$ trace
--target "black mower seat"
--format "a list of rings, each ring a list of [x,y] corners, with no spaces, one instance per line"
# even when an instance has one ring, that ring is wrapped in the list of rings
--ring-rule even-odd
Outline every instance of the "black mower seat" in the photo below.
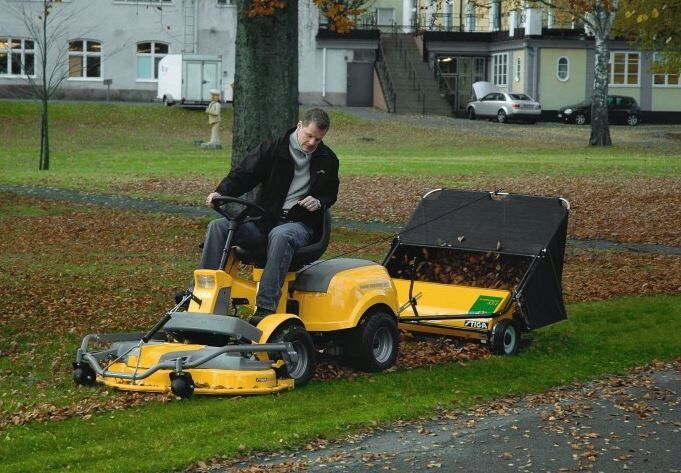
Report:
[[[319,231],[316,240],[310,244],[295,251],[294,256],[289,271],[296,271],[306,265],[319,259],[327,249],[329,243],[331,230],[331,213],[329,209],[325,209],[321,231]],[[251,249],[235,246],[234,248],[236,257],[244,264],[251,264],[257,267],[264,267],[267,258],[266,251],[266,247]]]

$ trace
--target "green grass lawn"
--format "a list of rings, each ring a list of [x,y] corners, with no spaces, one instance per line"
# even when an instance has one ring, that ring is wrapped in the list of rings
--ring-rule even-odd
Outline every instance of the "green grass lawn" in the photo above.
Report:
[[[681,297],[653,297],[571,305],[570,320],[536,331],[529,345],[518,356],[489,358],[462,365],[455,364],[373,375],[354,380],[318,382],[285,394],[237,398],[198,398],[165,404],[149,404],[142,407],[63,421],[7,428],[0,439],[0,464],[5,472],[35,471],[152,472],[181,469],[192,462],[223,455],[232,456],[255,450],[269,450],[301,444],[316,437],[333,438],[350,432],[362,426],[425,415],[437,408],[460,409],[501,396],[514,396],[541,391],[553,386],[600,377],[655,360],[669,360],[681,353],[681,339],[676,335],[681,329]]]
[[[631,174],[655,176],[680,175],[681,162],[677,157],[677,141],[665,138],[666,131],[657,127],[612,127],[614,146],[609,148],[594,148],[587,146],[588,128],[554,124],[541,124],[536,127],[450,120],[451,126],[425,127],[417,122],[371,121],[335,111],[332,115],[332,128],[326,141],[340,155],[342,175],[447,176],[455,175],[463,181],[482,175],[517,176],[548,175],[624,175]],[[113,186],[153,179],[209,179],[213,182],[226,174],[230,165],[232,111],[224,110],[223,133],[224,149],[216,152],[201,150],[193,145],[194,140],[206,138],[208,131],[203,111],[163,107],[157,104],[140,105],[55,102],[51,107],[51,163],[49,172],[38,172],[39,118],[37,106],[30,102],[0,101],[0,183],[43,185],[105,192]]]
[[[184,468],[193,461],[302,444],[315,437],[334,438],[368,425],[433,413],[435,408],[465,408],[493,398],[541,391],[553,386],[602,377],[656,360],[668,360],[681,355],[681,295],[623,299],[569,305],[569,320],[533,332],[528,346],[516,357],[494,357],[462,365],[454,364],[372,375],[352,380],[317,382],[281,395],[235,398],[196,398],[179,402],[148,402],[144,406],[43,423],[33,422],[0,430],[0,471],[164,471]],[[0,413],[4,416],[45,403],[58,409],[86,399],[105,400],[127,394],[75,387],[70,380],[70,363],[82,334],[102,328],[124,330],[148,328],[162,313],[174,288],[182,287],[198,256],[196,244],[206,221],[149,214],[135,217],[108,209],[70,204],[35,204],[27,198],[0,201],[0,229],[14,240],[0,242],[0,288],[7,316],[0,319]],[[677,140],[668,137],[673,127],[614,127],[612,148],[588,148],[588,129],[556,124],[502,126],[486,122],[451,121],[452,127],[425,127],[413,118],[402,123],[369,121],[334,111],[328,142],[340,155],[342,175],[419,176],[456,176],[461,183],[486,175],[540,179],[544,176],[599,176],[605,182],[630,176],[677,177],[681,174]],[[170,199],[205,197],[204,189],[166,187],[166,182],[214,182],[229,171],[231,111],[224,111],[224,150],[212,153],[193,147],[193,141],[209,135],[204,112],[151,105],[56,103],[51,107],[52,162],[50,171],[38,171],[38,110],[32,102],[0,101],[0,184],[48,186],[107,193],[126,193]],[[332,256],[365,247],[368,240],[382,236],[337,228],[327,255]],[[388,243],[384,242],[352,256],[380,260]],[[159,184],[144,191],[141,183]]]

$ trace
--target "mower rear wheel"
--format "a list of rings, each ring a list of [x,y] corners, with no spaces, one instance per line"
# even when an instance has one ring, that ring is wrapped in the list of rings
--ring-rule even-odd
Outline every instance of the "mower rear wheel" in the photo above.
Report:
[[[499,355],[512,355],[518,352],[521,340],[521,333],[517,325],[514,321],[505,319],[499,322],[493,327],[490,343],[492,353]]]
[[[271,336],[268,341],[270,343],[287,342],[291,343],[298,356],[298,361],[285,364],[276,374],[293,379],[297,387],[305,385],[312,377],[315,371],[315,348],[311,337],[304,327],[297,325],[289,325],[277,329]],[[281,358],[278,355],[275,359]]]
[[[398,352],[399,336],[396,323],[392,316],[384,312],[376,312],[369,315],[350,333],[345,347],[346,357],[352,366],[365,371],[373,372],[382,371],[393,366],[397,358]]]

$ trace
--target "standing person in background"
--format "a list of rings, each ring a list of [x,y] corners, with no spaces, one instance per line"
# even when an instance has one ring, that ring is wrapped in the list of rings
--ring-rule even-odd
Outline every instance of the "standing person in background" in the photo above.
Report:
[[[220,95],[220,91],[216,89],[210,89],[211,101],[206,110],[208,117],[208,122],[210,130],[210,141],[203,144],[203,147],[210,148],[221,148],[220,135],[221,112]]]

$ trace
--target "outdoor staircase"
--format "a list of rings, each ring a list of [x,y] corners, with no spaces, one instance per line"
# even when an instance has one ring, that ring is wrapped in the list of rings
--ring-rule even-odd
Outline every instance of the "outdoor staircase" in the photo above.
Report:
[[[414,113],[452,116],[452,107],[441,93],[438,83],[427,63],[423,61],[412,34],[382,34],[380,40],[383,59],[393,86],[395,102],[393,111],[399,113]]]

